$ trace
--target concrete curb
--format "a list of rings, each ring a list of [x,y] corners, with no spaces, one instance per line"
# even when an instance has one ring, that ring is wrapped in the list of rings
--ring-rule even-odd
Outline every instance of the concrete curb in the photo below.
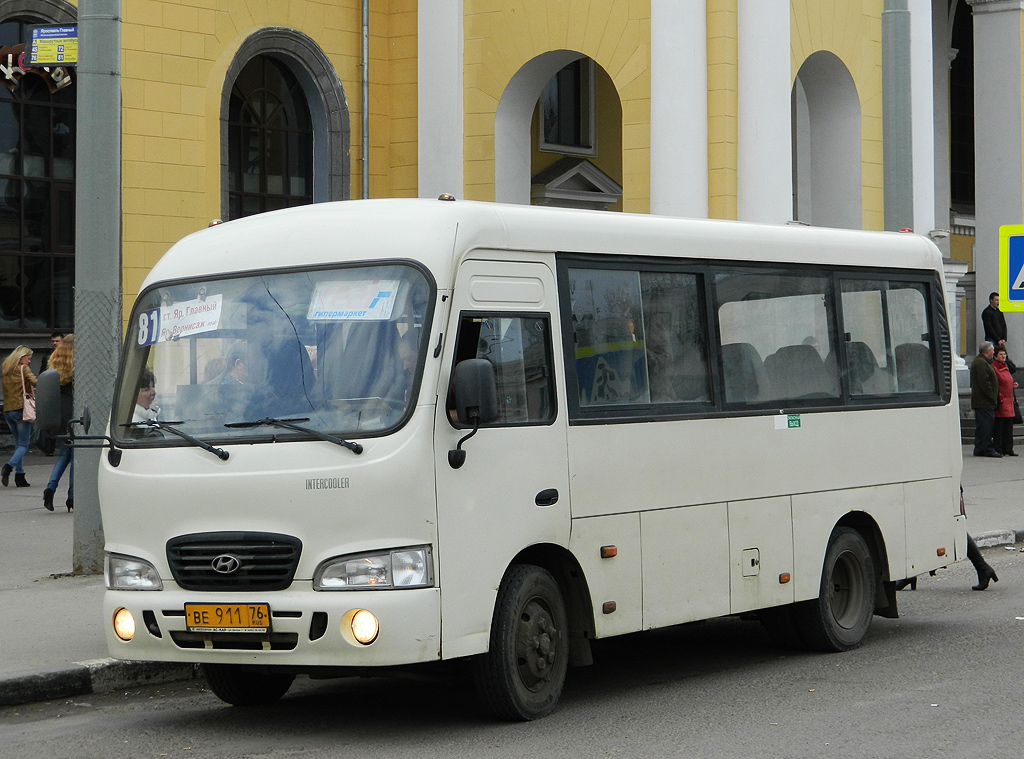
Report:
[[[6,706],[99,693],[133,687],[192,679],[198,677],[198,665],[125,661],[106,658],[77,663],[63,668],[38,672],[19,672],[0,677],[0,705]]]
[[[975,534],[971,533],[975,541],[979,548],[984,548],[997,546],[1014,545],[1019,541],[1024,540],[1024,529],[1020,530],[1002,530],[983,532]]]

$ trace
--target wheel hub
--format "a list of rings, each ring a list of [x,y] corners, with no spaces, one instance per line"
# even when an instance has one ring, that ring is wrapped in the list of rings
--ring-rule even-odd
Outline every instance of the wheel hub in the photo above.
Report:
[[[557,632],[551,615],[548,609],[536,600],[532,600],[526,606],[521,614],[516,647],[518,667],[524,684],[534,690],[542,686],[551,677],[557,649]]]

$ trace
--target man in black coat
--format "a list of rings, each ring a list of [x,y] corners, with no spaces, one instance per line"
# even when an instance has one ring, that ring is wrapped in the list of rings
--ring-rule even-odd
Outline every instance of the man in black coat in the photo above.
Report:
[[[991,292],[989,298],[989,304],[981,313],[984,330],[984,339],[997,347],[1005,344],[1007,336],[1007,328],[1004,314],[999,309],[999,296],[998,292]]]

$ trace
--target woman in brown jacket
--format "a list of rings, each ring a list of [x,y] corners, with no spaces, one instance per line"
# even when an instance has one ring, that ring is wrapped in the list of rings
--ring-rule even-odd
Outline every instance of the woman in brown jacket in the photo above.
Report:
[[[11,458],[0,470],[0,482],[4,487],[8,486],[10,474],[15,472],[15,483],[17,487],[30,487],[25,477],[22,461],[30,443],[32,427],[32,422],[23,420],[23,388],[32,393],[38,380],[28,367],[33,351],[21,344],[2,362],[3,409],[5,418],[11,431],[15,438],[15,449]]]

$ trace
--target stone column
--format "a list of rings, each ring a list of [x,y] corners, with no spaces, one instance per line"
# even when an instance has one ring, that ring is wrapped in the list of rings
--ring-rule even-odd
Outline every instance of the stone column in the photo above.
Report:
[[[934,116],[935,106],[933,51],[934,47],[932,0],[909,0],[910,18],[910,55],[911,79],[913,182],[913,230],[924,235],[937,227],[948,228],[948,221],[937,221],[935,213],[936,175],[935,153],[936,149],[935,120]],[[943,50],[941,61],[944,69],[947,58]],[[948,213],[937,218],[943,219]]]
[[[463,0],[419,0],[417,16],[418,30],[418,197],[436,197],[442,193],[450,193],[463,198],[463,146],[464,126],[463,91]]]
[[[1024,218],[1024,161],[1022,121],[1022,49],[1022,23],[1024,19],[1024,0],[967,0],[973,11],[975,64],[975,143],[976,235],[974,262],[978,308],[987,304],[988,293],[998,290],[998,264],[999,226],[1006,224],[1020,224]],[[1024,324],[1019,314],[1007,314],[1009,355],[1017,364],[1024,362]],[[980,308],[973,314],[980,333]]]
[[[737,36],[738,44],[737,213],[739,220],[783,223],[793,218],[791,95],[791,42],[789,0],[738,0]]]
[[[651,0],[651,97],[650,138],[651,214],[708,218],[708,164],[707,45],[706,3],[702,0],[682,3],[677,0]]]
[[[881,17],[882,40],[884,229],[892,231],[914,227],[912,130],[910,13],[906,0],[886,0]]]

